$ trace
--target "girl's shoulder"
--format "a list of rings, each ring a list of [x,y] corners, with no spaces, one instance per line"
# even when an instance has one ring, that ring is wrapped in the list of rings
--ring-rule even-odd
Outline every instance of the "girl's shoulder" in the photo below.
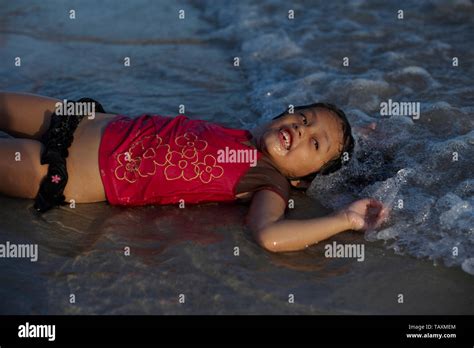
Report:
[[[251,197],[256,192],[263,189],[271,190],[280,195],[285,202],[289,200],[291,186],[287,178],[276,168],[268,157],[264,155],[262,155],[255,166],[250,168],[243,176],[239,182],[236,189],[236,194],[240,197],[246,199]]]

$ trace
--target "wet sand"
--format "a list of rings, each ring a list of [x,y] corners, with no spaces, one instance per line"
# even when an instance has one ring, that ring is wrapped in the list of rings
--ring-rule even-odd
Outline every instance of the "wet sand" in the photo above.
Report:
[[[460,269],[434,266],[431,262],[398,255],[385,249],[381,243],[365,242],[361,233],[347,232],[328,241],[342,243],[365,243],[365,261],[359,262],[354,259],[326,258],[324,254],[325,241],[302,252],[279,254],[268,253],[255,244],[242,222],[248,207],[234,204],[207,204],[180,209],[173,206],[130,208],[112,207],[105,203],[78,205],[73,209],[66,207],[54,210],[41,217],[35,217],[31,211],[32,201],[0,197],[1,240],[16,243],[38,243],[39,259],[36,263],[25,259],[1,259],[0,313],[5,314],[471,314],[474,303],[474,283],[469,275]],[[290,218],[316,217],[324,211],[316,202],[296,192],[295,203],[299,209],[289,213]],[[185,294],[185,304],[179,304],[179,294]],[[70,293],[75,295],[75,304],[69,303]],[[294,303],[287,302],[291,293],[294,297]],[[130,256],[125,256],[126,247],[130,247]],[[240,256],[233,256],[237,245]],[[403,303],[399,303],[399,294],[403,294]]]

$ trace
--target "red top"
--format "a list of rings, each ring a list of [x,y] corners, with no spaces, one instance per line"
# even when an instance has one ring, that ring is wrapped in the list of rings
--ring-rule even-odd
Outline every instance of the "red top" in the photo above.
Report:
[[[260,151],[242,143],[251,140],[252,134],[246,130],[228,128],[202,120],[193,120],[181,115],[174,118],[155,115],[144,115],[137,118],[118,116],[108,124],[102,137],[99,152],[99,167],[107,199],[111,204],[124,205],[168,204],[179,203],[181,199],[186,203],[229,201],[235,200],[236,187],[240,179],[262,155]]]

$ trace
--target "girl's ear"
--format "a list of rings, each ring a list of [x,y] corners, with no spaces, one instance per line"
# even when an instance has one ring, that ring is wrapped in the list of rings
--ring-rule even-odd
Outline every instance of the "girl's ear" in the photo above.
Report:
[[[300,179],[298,180],[290,180],[290,184],[294,187],[298,189],[306,189],[311,185],[311,181],[309,181]]]

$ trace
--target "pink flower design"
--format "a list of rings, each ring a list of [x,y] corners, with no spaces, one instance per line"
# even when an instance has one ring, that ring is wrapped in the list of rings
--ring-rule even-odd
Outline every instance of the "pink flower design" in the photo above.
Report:
[[[207,147],[207,142],[199,139],[194,133],[190,133],[186,132],[183,136],[179,136],[175,139],[175,143],[179,146],[183,148],[182,151],[183,154],[188,157],[193,157],[196,151],[204,151]]]
[[[60,176],[56,175],[55,175],[51,177],[51,181],[56,184],[58,184],[60,182],[61,178]]]
[[[197,166],[199,173],[200,178],[203,183],[208,183],[214,178],[220,178],[224,173],[224,168],[216,164],[216,159],[211,155],[205,155],[203,162],[197,163],[196,167]]]
[[[175,180],[181,178],[187,181],[197,178],[199,174],[196,166],[192,161],[194,158],[194,156],[188,158],[185,154],[174,151],[170,151],[166,156],[167,160],[170,164],[164,169],[164,174],[167,180]]]

